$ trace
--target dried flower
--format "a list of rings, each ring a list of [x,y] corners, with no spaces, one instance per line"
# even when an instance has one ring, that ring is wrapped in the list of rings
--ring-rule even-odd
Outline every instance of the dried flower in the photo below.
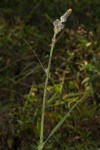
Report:
[[[64,27],[64,24],[62,23],[66,22],[67,19],[70,14],[71,14],[72,10],[73,9],[68,9],[64,15],[60,17],[60,19],[55,20],[53,23],[54,27],[54,31],[57,33],[61,31]]]

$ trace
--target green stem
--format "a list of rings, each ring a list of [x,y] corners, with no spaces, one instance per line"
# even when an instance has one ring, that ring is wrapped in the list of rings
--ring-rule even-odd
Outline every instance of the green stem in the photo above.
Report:
[[[50,72],[51,63],[53,52],[54,47],[55,45],[56,37],[57,33],[55,31],[54,33],[54,37],[53,35],[52,43],[50,51],[50,55],[49,59],[48,66],[46,73],[46,77],[44,90],[43,99],[42,109],[41,122],[40,137],[40,141],[39,145],[38,150],[42,150],[43,148],[43,139],[44,127],[44,123],[45,109],[45,105],[47,93],[47,89],[48,83]]]

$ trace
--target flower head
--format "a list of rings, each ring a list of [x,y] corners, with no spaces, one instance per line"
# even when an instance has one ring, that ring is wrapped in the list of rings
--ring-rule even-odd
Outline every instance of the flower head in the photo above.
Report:
[[[72,10],[73,9],[68,9],[64,15],[60,17],[60,19],[55,20],[53,23],[54,27],[54,31],[57,33],[61,31],[64,27],[64,24],[62,23],[66,22],[67,19],[70,14],[71,14]]]

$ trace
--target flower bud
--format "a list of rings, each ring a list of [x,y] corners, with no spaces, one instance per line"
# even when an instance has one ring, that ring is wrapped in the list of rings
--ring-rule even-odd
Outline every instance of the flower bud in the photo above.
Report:
[[[68,9],[64,15],[60,17],[61,21],[62,22],[66,22],[67,19],[70,14],[71,14],[72,10],[73,9]]]
[[[66,22],[67,19],[70,14],[71,14],[72,10],[73,9],[68,9],[64,15],[60,17],[60,19],[55,20],[53,23],[54,27],[54,31],[57,33],[61,31],[64,27],[64,24],[62,23]]]

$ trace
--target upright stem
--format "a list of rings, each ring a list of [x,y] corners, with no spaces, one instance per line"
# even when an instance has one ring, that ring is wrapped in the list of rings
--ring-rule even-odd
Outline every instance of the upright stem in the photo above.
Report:
[[[55,31],[54,33],[54,37],[53,35],[52,43],[50,51],[50,55],[49,59],[48,66],[46,73],[45,85],[44,89],[43,100],[42,108],[41,121],[40,137],[40,141],[39,145],[38,150],[42,150],[43,148],[43,139],[44,127],[44,123],[45,109],[45,105],[47,93],[47,89],[48,83],[50,72],[51,63],[53,52],[54,47],[55,45],[56,37],[57,33]]]

